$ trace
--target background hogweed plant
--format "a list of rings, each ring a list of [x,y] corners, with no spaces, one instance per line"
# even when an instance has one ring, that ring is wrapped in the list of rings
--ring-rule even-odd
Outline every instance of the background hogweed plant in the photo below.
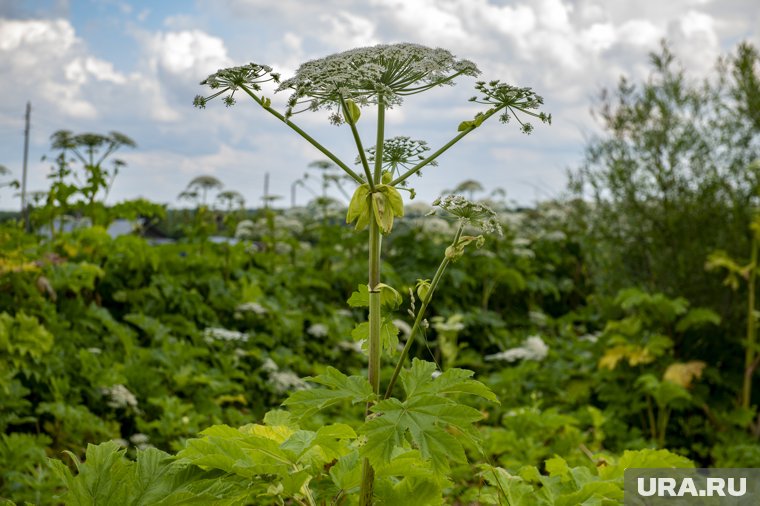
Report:
[[[367,403],[367,420],[360,432],[365,439],[357,451],[362,460],[360,504],[373,504],[376,477],[381,478],[400,453],[415,452],[415,459],[445,476],[449,459],[464,460],[464,451],[458,439],[472,436],[471,425],[482,417],[478,411],[456,401],[455,394],[466,393],[497,401],[485,386],[469,378],[473,373],[453,368],[432,379],[437,365],[416,360],[408,371],[403,367],[410,347],[423,325],[425,311],[449,262],[460,258],[469,244],[483,245],[484,237],[464,235],[465,225],[479,228],[486,233],[500,231],[493,212],[484,205],[470,203],[460,196],[449,197],[435,203],[461,222],[432,281],[419,281],[416,291],[421,300],[410,335],[399,356],[395,357],[398,331],[388,314],[401,304],[401,294],[381,281],[381,238],[392,231],[394,218],[404,215],[403,202],[399,189],[425,166],[435,164],[435,159],[496,113],[504,124],[514,117],[526,134],[532,130],[531,124],[521,120],[518,113],[550,123],[550,116],[537,110],[544,101],[529,88],[518,88],[498,81],[478,82],[473,102],[488,106],[486,110],[459,124],[457,135],[429,155],[426,143],[405,137],[385,138],[385,113],[388,108],[402,105],[405,98],[444,85],[452,85],[459,76],[477,76],[480,72],[472,61],[456,59],[449,51],[410,44],[394,44],[355,49],[304,63],[292,78],[283,81],[270,67],[254,63],[217,71],[202,82],[214,92],[209,96],[196,96],[195,105],[203,108],[212,98],[221,97],[227,106],[234,105],[236,95],[245,94],[327,156],[357,183],[345,220],[359,231],[368,229],[368,283],[349,299],[351,306],[368,306],[368,322],[356,328],[360,335],[366,333],[368,360],[367,380],[353,376],[349,378],[334,369],[311,380],[327,388],[298,391],[284,403],[303,416],[345,400]],[[292,121],[299,112],[330,110],[330,122],[348,127],[356,146],[361,170],[357,172]],[[363,107],[377,108],[375,146],[366,150],[357,127]],[[284,114],[274,109],[271,100],[262,93],[262,84],[271,81],[279,84],[277,91],[291,92]],[[383,352],[397,363],[382,396],[380,372]],[[394,387],[400,377],[407,399],[393,397]],[[308,500],[311,494],[306,480],[298,492]]]

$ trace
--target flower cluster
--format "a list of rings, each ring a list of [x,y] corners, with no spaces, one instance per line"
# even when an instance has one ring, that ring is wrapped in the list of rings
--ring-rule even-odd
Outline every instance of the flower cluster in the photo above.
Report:
[[[540,361],[547,357],[549,348],[539,336],[529,336],[521,346],[509,349],[502,352],[486,356],[484,360],[491,361],[500,361],[513,362],[519,360],[529,360]]]
[[[306,332],[313,337],[326,337],[328,334],[328,327],[321,323],[315,323],[310,325]]]
[[[269,311],[258,302],[247,302],[237,305],[235,309],[238,312],[250,312],[259,315],[265,314]]]
[[[246,334],[238,331],[215,327],[209,327],[204,329],[204,340],[208,343],[212,343],[216,341],[229,341],[227,342],[236,341],[247,342],[250,337]]]
[[[110,387],[104,387],[100,389],[101,393],[109,399],[105,403],[110,407],[115,409],[124,408],[138,408],[138,401],[134,394],[121,384],[117,384]]]
[[[497,233],[500,237],[503,233],[495,212],[487,206],[481,203],[472,202],[460,195],[450,195],[445,197],[436,199],[432,205],[439,207],[454,216],[486,233]]]
[[[194,98],[194,105],[199,108],[205,108],[207,102],[212,99],[225,93],[230,92],[223,99],[226,105],[230,106],[235,103],[234,94],[242,85],[256,91],[261,90],[261,84],[272,80],[275,84],[280,82],[280,74],[272,72],[271,67],[254,63],[249,63],[248,65],[233,67],[219,70],[215,73],[210,75],[199,84],[210,86],[209,87],[216,92],[207,97],[199,95]]]
[[[270,383],[276,392],[283,393],[293,390],[301,390],[309,388],[308,384],[296,374],[290,371],[282,371],[276,363],[271,358],[267,358],[262,365],[261,369],[267,373]]]
[[[434,49],[415,44],[401,43],[353,49],[301,64],[294,77],[282,82],[277,91],[289,89],[293,91],[288,103],[287,116],[306,110],[340,110],[342,102],[350,99],[358,105],[376,104],[381,100],[386,107],[401,105],[403,96],[424,92],[433,87],[451,83],[452,79],[459,75],[475,76],[480,73],[475,64],[467,60],[458,60],[449,52],[441,48]]]
[[[424,160],[426,156],[425,153],[430,150],[426,142],[421,140],[414,140],[407,136],[398,136],[384,140],[383,144],[382,163],[383,168],[397,175],[399,168],[403,168],[408,169]],[[374,163],[376,155],[376,146],[366,149],[368,162]],[[427,164],[431,166],[436,166],[437,162],[434,160]],[[361,160],[358,156],[355,163],[360,164]],[[422,175],[419,171],[416,175],[420,176]]]
[[[499,117],[501,123],[508,123],[512,116],[519,122],[524,133],[530,133],[533,129],[532,124],[521,121],[517,115],[517,111],[537,118],[544,123],[551,124],[551,114],[533,112],[543,104],[543,98],[527,87],[517,87],[495,80],[490,82],[480,81],[474,86],[481,95],[472,97],[469,101],[491,106],[497,109],[505,109]]]

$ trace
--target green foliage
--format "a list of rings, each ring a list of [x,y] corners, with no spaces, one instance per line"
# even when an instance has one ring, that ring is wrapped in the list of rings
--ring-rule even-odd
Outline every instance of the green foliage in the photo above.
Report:
[[[624,470],[630,468],[690,468],[695,466],[689,460],[665,450],[642,450],[640,451],[627,451],[616,461],[600,461],[595,468],[586,466],[570,467],[563,458],[556,456],[545,461],[544,466],[547,474],[540,474],[536,467],[528,466],[521,468],[517,474],[512,474],[504,469],[487,465],[482,466],[481,475],[490,486],[479,497],[482,504],[508,504],[514,506],[571,506],[581,504],[609,505],[620,504],[623,499],[623,480]]]

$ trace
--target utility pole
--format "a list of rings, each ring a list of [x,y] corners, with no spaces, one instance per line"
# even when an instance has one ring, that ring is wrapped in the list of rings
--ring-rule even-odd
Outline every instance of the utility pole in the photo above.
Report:
[[[26,200],[27,172],[29,143],[30,125],[31,103],[27,102],[26,106],[24,139],[24,146],[21,193],[21,214],[24,224],[25,230],[28,231],[30,226],[28,208]]]

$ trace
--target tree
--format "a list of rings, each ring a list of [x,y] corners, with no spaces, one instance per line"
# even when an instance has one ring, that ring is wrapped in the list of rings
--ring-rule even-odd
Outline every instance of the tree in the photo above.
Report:
[[[690,80],[664,41],[659,52],[650,55],[652,73],[646,82],[635,84],[622,77],[616,90],[603,92],[595,113],[605,132],[588,144],[584,164],[571,175],[571,187],[579,205],[578,219],[591,272],[598,287],[608,295],[632,285],[673,297],[684,296],[695,305],[712,307],[720,312],[729,325],[722,327],[731,336],[741,335],[743,303],[738,302],[745,294],[728,295],[717,278],[704,273],[707,255],[718,248],[738,257],[749,248],[749,225],[760,194],[760,166],[750,163],[760,155],[760,61],[757,51],[749,44],[740,44],[734,54],[718,61],[718,79]],[[685,344],[715,358],[736,354],[728,346],[716,346],[716,338]]]

